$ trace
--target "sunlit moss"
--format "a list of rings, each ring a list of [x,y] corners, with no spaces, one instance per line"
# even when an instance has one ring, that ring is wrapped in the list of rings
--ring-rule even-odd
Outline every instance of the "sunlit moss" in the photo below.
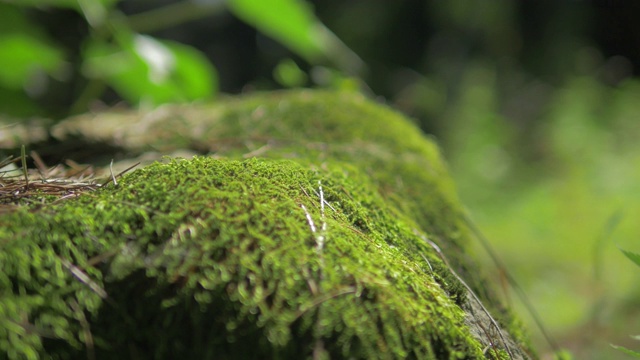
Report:
[[[439,244],[452,265],[517,339],[524,338],[494,297],[463,250],[470,236],[460,217],[454,190],[435,146],[398,114],[353,95],[309,92],[300,92],[242,98],[183,112],[173,131],[162,132],[177,121],[173,115],[155,123],[160,130],[154,141],[167,147],[175,137],[184,146],[200,145],[216,155],[154,164],[125,176],[118,182],[78,198],[32,211],[25,209],[0,217],[0,322],[12,325],[0,328],[0,350],[11,350],[11,359],[36,353],[62,358],[76,358],[88,351],[102,358],[294,358],[313,357],[379,359],[471,359],[506,355],[505,351],[486,350],[481,337],[470,331],[466,290],[422,236]],[[247,154],[260,156],[241,161]],[[189,131],[200,125],[197,134]],[[326,200],[323,212],[320,199]]]

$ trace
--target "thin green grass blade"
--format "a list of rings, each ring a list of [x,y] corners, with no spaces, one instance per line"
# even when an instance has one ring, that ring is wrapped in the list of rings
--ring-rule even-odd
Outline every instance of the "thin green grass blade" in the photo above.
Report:
[[[640,254],[636,253],[626,250],[619,248],[620,250],[624,255],[638,266],[640,267]]]
[[[628,349],[624,347],[611,344],[610,344],[614,349],[618,350],[636,358],[640,358],[640,352],[638,352]]]

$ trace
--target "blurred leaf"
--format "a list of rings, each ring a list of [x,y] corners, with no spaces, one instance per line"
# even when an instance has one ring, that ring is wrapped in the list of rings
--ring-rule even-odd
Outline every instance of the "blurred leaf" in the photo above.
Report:
[[[4,88],[0,87],[0,105],[0,114],[21,118],[26,118],[31,116],[42,115],[42,112],[40,107],[22,91]]]
[[[121,0],[0,0],[2,1],[11,4],[29,7],[42,7],[51,6],[56,7],[71,8],[80,10],[81,7],[86,6],[96,6],[96,4],[101,5],[106,7],[110,7]]]
[[[319,66],[315,66],[311,71],[311,76],[314,83],[319,86],[329,88],[340,91],[353,92],[358,92],[362,89],[362,84],[360,79],[353,77],[346,76],[341,72],[331,68]]]
[[[640,254],[629,251],[619,248],[620,250],[624,255],[638,266],[640,266]]]
[[[199,52],[191,47],[167,41],[160,41],[148,36],[140,35],[119,36],[119,46],[100,42],[95,42],[89,45],[85,52],[85,62],[82,69],[86,77],[97,79],[102,79],[113,88],[124,98],[132,103],[150,102],[156,104],[171,102],[187,101],[214,96],[217,89],[217,78],[215,70],[206,58]]]
[[[31,79],[36,75],[38,71],[43,71],[50,74],[59,69],[63,60],[62,53],[59,49],[36,38],[25,34],[19,33],[0,35],[0,85],[14,89],[19,89],[24,88]]]
[[[192,47],[174,42],[162,41],[173,53],[176,58],[176,69],[175,73],[179,80],[174,84],[182,86],[179,90],[186,95],[188,100],[196,99],[215,96],[218,88],[218,80],[216,70],[207,58],[199,51]]]
[[[616,228],[620,223],[623,217],[624,213],[622,210],[618,209],[609,217],[606,223],[603,231],[599,237],[597,238],[593,248],[593,260],[594,258],[593,264],[594,278],[598,280],[601,279],[604,267],[604,247],[607,240],[611,238],[611,236]]]
[[[106,19],[109,11],[119,0],[0,0],[16,5],[27,7],[55,7],[75,9],[76,10],[83,15],[89,25],[93,27],[98,27],[102,25]]]
[[[293,60],[289,59],[283,59],[275,68],[273,74],[274,77],[277,82],[286,87],[290,87],[291,88],[304,86],[308,80],[307,74],[299,68],[297,64]]]
[[[0,100],[0,113],[21,117],[27,117],[41,114],[42,109],[36,104],[32,98],[40,95],[47,90],[48,84],[47,74],[59,78],[64,68],[64,55],[61,49],[49,39],[37,23],[32,22],[25,14],[25,10],[19,6],[6,3],[0,3]]]
[[[563,349],[559,351],[554,354],[554,360],[573,360],[574,358],[572,354],[568,351]]]
[[[114,1],[100,0],[101,1],[89,0],[76,0],[77,3],[81,12],[90,26],[95,28],[101,26],[104,22],[107,16],[108,12],[107,6],[112,4],[108,3],[115,3]]]
[[[14,5],[0,3],[0,86],[12,89],[18,89],[23,90],[27,87],[35,88],[42,87],[38,80],[47,79],[41,75],[45,73],[50,75],[61,69],[63,62],[63,52],[50,41],[37,23],[32,23],[24,14],[22,9]]]
[[[298,0],[229,0],[228,4],[233,13],[241,19],[254,26],[262,32],[276,39],[311,62],[324,53],[324,46],[318,32],[320,25],[306,2]]]
[[[169,28],[195,20],[212,16],[227,11],[226,0],[192,0],[190,1],[180,1],[161,4],[157,7],[150,10],[128,15],[126,20],[130,28],[139,33],[150,33]]]
[[[31,7],[36,7],[52,6],[70,8],[77,8],[77,0],[2,0],[5,2],[16,5]]]
[[[640,358],[640,352],[638,352],[628,349],[624,347],[611,344],[610,345],[615,349],[621,351],[627,354],[636,358]]]
[[[0,34],[5,34],[9,32],[18,32],[30,34],[34,34],[34,30],[38,31],[37,26],[29,21],[24,14],[21,8],[10,4],[0,3]]]

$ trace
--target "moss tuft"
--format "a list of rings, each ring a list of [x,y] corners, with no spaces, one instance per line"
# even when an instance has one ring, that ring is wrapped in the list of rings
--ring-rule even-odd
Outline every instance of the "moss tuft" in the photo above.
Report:
[[[424,238],[437,242],[452,265],[508,329],[512,322],[463,251],[469,238],[452,185],[435,145],[398,114],[355,95],[303,92],[258,95],[199,108],[175,108],[154,122],[154,137],[127,144],[129,150],[146,146],[170,148],[173,140],[184,146],[215,152],[215,157],[198,157],[154,164],[124,176],[119,182],[74,199],[44,207],[38,211],[24,209],[0,216],[0,347],[11,358],[76,358],[88,353],[99,358],[169,358],[236,359],[269,358],[452,359],[505,358],[505,350],[486,349],[486,339],[470,330],[468,292]],[[130,138],[118,137],[126,145]]]

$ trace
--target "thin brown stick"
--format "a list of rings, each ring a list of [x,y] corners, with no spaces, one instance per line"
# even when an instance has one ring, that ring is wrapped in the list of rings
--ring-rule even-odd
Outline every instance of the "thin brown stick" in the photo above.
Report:
[[[37,152],[32,150],[30,153],[31,158],[33,159],[37,169],[43,179],[49,178],[48,177],[48,169],[46,165],[42,159]]]
[[[109,168],[111,176],[111,177],[115,186],[119,185],[118,184],[116,179],[113,173],[113,158],[110,163]]]
[[[491,245],[488,240],[476,225],[471,220],[467,214],[462,214],[463,219],[485,250],[489,255],[494,263],[504,275],[509,283],[524,305],[545,339],[553,351],[557,353],[560,352],[560,348],[556,342],[551,337],[545,327],[540,316],[522,288],[508,270],[506,266],[498,256]]]
[[[353,286],[348,286],[342,289],[338,289],[330,293],[320,295],[308,305],[299,310],[295,315],[295,319],[299,318],[311,309],[318,306],[323,303],[334,298],[344,295],[349,294],[355,294],[358,290]]]
[[[141,163],[139,162],[138,162],[133,165],[127,168],[116,175],[114,176],[112,172],[111,173],[112,179],[107,180],[107,181],[100,185],[103,187],[107,185],[113,181],[115,185],[117,185],[117,181],[116,183],[115,179],[120,177],[132,169],[136,167]],[[110,170],[112,170],[111,167]]]
[[[24,176],[25,182],[25,189],[28,189],[29,185],[29,180],[27,171],[26,156],[26,150],[25,145],[22,145],[21,150],[21,156],[22,168]]]
[[[438,245],[421,234],[416,231],[415,233],[434,249],[438,255],[442,260],[445,264],[452,275],[466,288],[468,292],[472,297],[479,305],[494,327],[498,332],[500,338],[505,349],[509,355],[510,359],[514,359],[513,355],[510,349],[499,325],[495,319],[491,315],[484,305],[473,291],[469,285],[457,274],[448,261],[444,254],[438,246]]]
[[[96,358],[94,346],[94,342],[89,323],[83,311],[75,299],[69,300],[69,305],[76,316],[76,318],[80,323],[83,332],[85,345],[87,354],[87,358],[90,360],[95,360]]]
[[[71,272],[73,276],[81,282],[86,285],[94,292],[103,299],[108,298],[108,295],[104,289],[98,284],[89,277],[84,271],[67,260],[62,258],[58,258],[61,260],[63,266]]]

